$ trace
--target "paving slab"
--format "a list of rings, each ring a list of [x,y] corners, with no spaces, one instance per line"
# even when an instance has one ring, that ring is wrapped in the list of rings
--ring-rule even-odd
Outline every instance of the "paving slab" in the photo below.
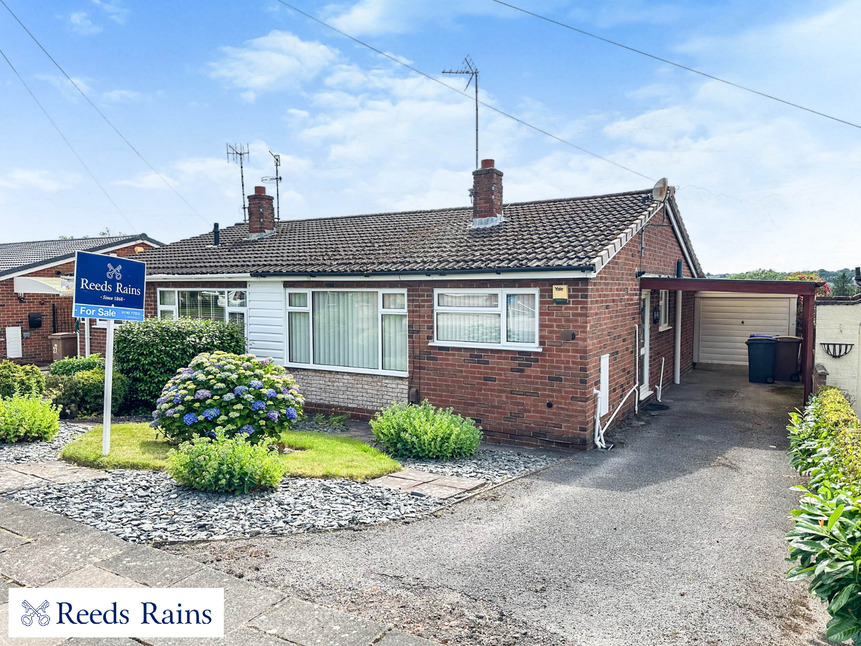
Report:
[[[44,486],[51,483],[43,479],[5,467],[0,469],[0,494],[10,493],[16,491]]]
[[[71,638],[64,642],[62,642],[63,646],[139,646],[140,643],[127,638],[118,638]]]
[[[474,490],[485,485],[486,481],[480,479],[440,475],[415,469],[404,469],[404,470],[384,476],[369,481],[369,484],[391,488],[411,493],[416,493],[442,499],[447,499],[466,492]]]
[[[19,585],[0,576],[0,604],[4,604],[8,603],[8,593],[9,589],[21,587]]]
[[[289,598],[249,622],[250,626],[292,642],[306,646],[369,646],[375,643],[386,631],[389,626],[363,618],[351,616],[340,611],[315,605],[299,599]]]
[[[408,468],[388,475],[389,477],[414,481],[417,482],[429,482],[440,477],[439,475],[416,469]]]
[[[46,512],[20,503],[13,503],[9,502],[11,506],[3,505],[0,509],[0,528],[29,538],[40,539],[58,535],[64,532],[79,530],[83,526],[61,515]]]
[[[0,529],[0,553],[8,549],[16,547],[29,541],[29,539],[16,533],[10,532],[4,529]]]
[[[127,549],[109,558],[95,563],[98,567],[124,577],[137,581],[146,586],[153,587],[168,587],[180,580],[202,570],[203,566],[199,563],[178,555],[172,555],[150,547],[141,545],[129,545]]]
[[[72,465],[64,462],[56,461],[52,462],[36,462],[8,465],[7,469],[40,478],[54,484],[61,484],[79,482],[88,480],[109,478],[109,474],[102,470]]]
[[[56,588],[139,588],[145,586],[129,578],[123,577],[107,571],[93,565],[88,565],[48,583],[43,587]]]
[[[465,492],[465,490],[458,488],[437,485],[433,483],[422,483],[410,489],[410,493],[420,493],[420,494],[437,498],[444,499],[450,498]]]
[[[434,642],[399,630],[393,629],[384,635],[374,646],[437,646],[439,642]]]
[[[285,595],[272,589],[259,587],[234,577],[211,569],[205,568],[171,585],[170,587],[183,588],[224,588],[225,622],[224,626],[225,634],[232,632],[259,615],[283,599]],[[153,644],[163,645],[169,642],[154,639]]]
[[[220,646],[295,646],[295,642],[289,642],[275,636],[267,634],[257,630],[245,627],[240,627],[226,634],[224,638],[199,638],[194,640],[193,644]],[[140,643],[150,646],[188,646],[193,641],[188,638],[137,638]]]
[[[76,525],[77,529],[31,542],[0,553],[0,573],[26,586],[39,587],[93,562],[107,558],[124,550],[128,544],[112,535]]]
[[[67,638],[12,638],[8,637],[8,603],[0,604],[0,646],[55,646],[62,643]]]
[[[460,489],[464,491],[469,491],[485,485],[487,483],[485,480],[474,478],[451,476],[440,476],[429,482],[435,485]]]

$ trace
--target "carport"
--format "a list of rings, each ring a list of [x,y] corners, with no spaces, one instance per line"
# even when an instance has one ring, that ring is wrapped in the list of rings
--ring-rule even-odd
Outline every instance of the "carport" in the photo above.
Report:
[[[804,401],[806,402],[813,389],[814,312],[815,290],[823,284],[812,281],[769,281],[671,277],[641,276],[640,287],[644,290],[668,290],[676,292],[676,319],[681,323],[681,306],[684,293],[688,293],[688,297],[697,292],[724,292],[750,294],[771,294],[800,296],[802,300],[802,317],[801,378],[804,389]],[[676,327],[676,348],[680,345],[681,326],[679,323]],[[677,361],[675,381],[679,383],[679,369]]]

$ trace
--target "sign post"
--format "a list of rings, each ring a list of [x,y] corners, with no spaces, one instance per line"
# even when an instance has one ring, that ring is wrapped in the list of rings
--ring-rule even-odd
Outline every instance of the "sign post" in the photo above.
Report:
[[[110,442],[112,395],[114,321],[140,321],[144,320],[145,262],[79,251],[76,254],[73,316],[88,319],[104,319],[107,323],[106,334],[102,456],[109,454]]]

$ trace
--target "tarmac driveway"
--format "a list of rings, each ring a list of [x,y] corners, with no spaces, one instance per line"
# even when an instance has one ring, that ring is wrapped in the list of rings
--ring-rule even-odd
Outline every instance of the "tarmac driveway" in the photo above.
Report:
[[[641,416],[645,424],[620,427],[613,451],[581,453],[548,469],[485,494],[445,512],[441,518],[362,531],[252,539],[170,548],[235,574],[281,588],[303,598],[385,622],[448,644],[586,644],[590,645],[675,644],[765,645],[821,644],[826,614],[818,601],[808,599],[805,584],[784,581],[786,548],[783,539],[797,495],[788,488],[797,482],[786,461],[786,414],[801,403],[798,388],[749,384],[739,372],[696,370],[665,395],[668,410]]]

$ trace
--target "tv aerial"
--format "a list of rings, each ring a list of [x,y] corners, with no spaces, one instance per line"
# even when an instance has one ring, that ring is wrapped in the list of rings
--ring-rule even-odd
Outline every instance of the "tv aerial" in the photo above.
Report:
[[[228,162],[238,162],[240,166],[242,200],[243,222],[247,222],[247,211],[246,196],[244,184],[244,158],[249,157],[250,155],[248,144],[226,144],[226,153]]]
[[[466,91],[474,79],[475,101],[475,168],[479,169],[479,110],[478,79],[479,71],[476,65],[468,54],[463,60],[463,66],[457,70],[443,70],[442,74],[469,76],[465,89]]]
[[[282,178],[280,175],[280,164],[281,166],[280,154],[275,154],[269,151],[270,155],[273,157],[275,169],[275,176],[270,176],[262,177],[260,181],[267,182],[274,182],[276,187],[276,221],[280,221],[280,192],[279,188]]]

